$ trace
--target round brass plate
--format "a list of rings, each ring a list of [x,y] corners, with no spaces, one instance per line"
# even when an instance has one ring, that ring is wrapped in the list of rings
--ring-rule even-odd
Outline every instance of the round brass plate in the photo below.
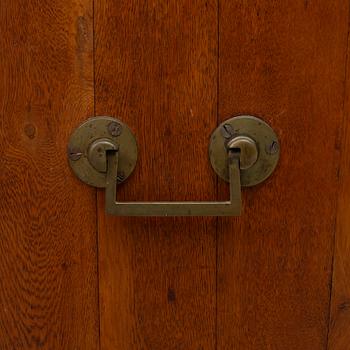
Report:
[[[88,184],[95,187],[106,187],[106,173],[103,164],[106,149],[119,149],[118,170],[118,183],[125,181],[131,174],[135,167],[137,159],[137,147],[136,140],[133,134],[126,124],[115,118],[107,116],[100,116],[89,119],[79,126],[73,133],[70,138],[68,146],[68,157],[69,163],[73,171],[79,179]],[[101,152],[95,151],[97,140],[101,140]],[[97,159],[92,160],[91,156],[104,158],[103,160]]]
[[[229,181],[228,164],[228,155],[227,144],[234,138],[238,136],[246,136],[255,141],[258,151],[258,157],[255,163],[247,169],[241,169],[241,186],[252,186],[260,183],[270,176],[274,170],[279,160],[280,150],[278,139],[272,128],[262,120],[253,116],[236,116],[225,121],[212,133],[209,148],[209,156],[211,164],[215,172],[223,179],[228,182]]]

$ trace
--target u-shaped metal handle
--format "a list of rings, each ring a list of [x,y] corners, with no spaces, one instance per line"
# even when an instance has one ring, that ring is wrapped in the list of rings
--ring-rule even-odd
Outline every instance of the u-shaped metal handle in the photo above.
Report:
[[[117,202],[117,184],[125,181],[132,172],[136,164],[137,156],[137,147],[135,138],[127,125],[116,119],[109,117],[97,117],[89,119],[75,130],[70,139],[68,149],[68,156],[71,167],[77,176],[86,183],[93,186],[106,188],[106,212],[113,215],[124,216],[238,216],[241,212],[241,186],[252,186],[265,180],[273,171],[279,159],[279,145],[276,134],[266,123],[256,117],[248,116],[242,116],[228,119],[214,131],[211,137],[209,149],[209,155],[212,166],[218,175],[229,183],[230,197],[229,201],[160,202]]]
[[[211,202],[200,201],[186,202],[178,202],[174,201],[170,202],[119,202],[116,200],[117,194],[118,157],[119,158],[118,150],[109,150],[107,154],[106,196],[105,194],[106,212],[109,214],[121,216],[236,216],[240,215],[241,205],[241,196],[240,173],[239,163],[240,157],[240,153],[233,150],[229,150],[228,161],[230,185],[230,200],[222,202],[213,201]]]

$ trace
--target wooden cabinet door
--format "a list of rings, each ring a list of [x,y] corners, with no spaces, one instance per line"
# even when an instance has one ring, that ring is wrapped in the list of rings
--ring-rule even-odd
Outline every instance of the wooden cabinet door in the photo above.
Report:
[[[0,5],[0,182],[0,349],[232,350],[350,350],[350,220],[350,152],[348,63],[349,1],[272,0],[16,0],[3,0]],[[139,157],[134,174],[118,190],[121,199],[139,201],[174,200],[224,200],[228,194],[228,187],[212,170],[207,156],[210,133],[225,119],[242,114],[256,115],[270,124],[278,135],[281,145],[281,156],[277,169],[268,180],[258,186],[242,190],[242,216],[225,218],[207,217],[116,217],[105,214],[104,193],[80,182],[69,169],[66,151],[69,136],[78,125],[91,115],[112,115],[128,124],[135,134],[139,147]]]

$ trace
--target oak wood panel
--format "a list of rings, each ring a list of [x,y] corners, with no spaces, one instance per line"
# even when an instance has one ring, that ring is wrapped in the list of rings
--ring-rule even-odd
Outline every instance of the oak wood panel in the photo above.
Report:
[[[272,125],[279,135],[281,143],[281,158],[278,168],[272,177],[262,185],[244,191],[242,217],[235,219],[219,219],[218,233],[218,349],[325,349],[327,345],[327,334],[337,191],[343,97],[348,15],[348,1],[275,1],[263,0],[237,1],[221,0],[220,4],[219,55],[219,116],[222,121],[232,115],[245,113],[260,116]],[[220,183],[220,195],[227,191],[226,186]]]
[[[349,77],[349,36],[348,38],[347,63],[346,90],[344,94],[344,118],[341,148],[341,162],[339,171],[340,185],[338,196],[337,227],[336,231],[334,257],[331,308],[328,343],[328,350],[343,350],[349,348],[350,340],[350,242],[350,166],[350,121],[349,117],[350,107],[349,93],[350,88]]]
[[[210,167],[207,153],[209,136],[217,121],[217,1],[213,0],[127,1],[97,0],[95,4],[96,22],[95,26],[96,92],[96,113],[113,115],[126,122],[135,133],[139,147],[139,158],[135,173],[117,192],[123,200],[203,200],[216,199],[216,177]],[[216,260],[216,218],[118,218],[105,216],[104,197],[102,191],[99,195],[99,251],[101,327],[101,349],[211,349],[215,348]]]
[[[0,188],[1,237],[0,242],[0,349],[98,349],[98,317],[96,235],[96,214],[95,191],[80,183],[70,171],[66,157],[66,147],[69,134],[80,122],[93,113],[92,54],[92,2],[88,0],[20,0],[16,1],[4,0],[0,6],[0,157],[1,161]]]

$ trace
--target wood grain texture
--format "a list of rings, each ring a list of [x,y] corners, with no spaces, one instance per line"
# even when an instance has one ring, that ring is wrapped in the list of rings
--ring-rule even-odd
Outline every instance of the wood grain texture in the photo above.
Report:
[[[96,27],[96,113],[113,115],[126,122],[136,135],[139,148],[139,158],[135,173],[117,192],[123,200],[210,200],[216,197],[216,177],[210,167],[207,154],[209,136],[217,121],[217,1],[213,0],[128,1],[98,0],[95,5]],[[100,273],[101,349],[187,349],[213,349],[215,345],[216,218],[124,218],[106,217],[103,193],[99,193],[99,251]]]
[[[0,161],[1,165],[0,188],[1,237],[0,242],[0,349],[98,349],[98,319],[95,191],[80,183],[70,171],[66,157],[66,147],[69,135],[80,122],[93,113],[92,56],[92,2],[88,0],[22,0],[16,1],[4,0],[0,6]]]
[[[331,311],[328,348],[330,350],[344,350],[349,348],[350,344],[350,234],[350,166],[350,120],[349,116],[350,110],[350,83],[349,38],[348,36],[347,70],[346,83],[346,91],[344,94],[344,113],[343,134],[341,148],[341,165],[339,171],[340,185],[338,197],[337,225],[335,241],[333,279],[332,288]]]
[[[326,349],[327,343],[331,273],[336,211],[340,144],[348,23],[348,1],[278,1],[262,0],[237,1],[221,0],[220,5],[219,113],[221,121],[233,115],[248,113],[259,116],[271,124],[279,136],[281,144],[281,158],[278,168],[272,177],[262,185],[243,191],[243,215],[236,219],[219,219],[218,233],[218,349],[309,349]],[[226,185],[220,184],[220,195],[227,193]]]

